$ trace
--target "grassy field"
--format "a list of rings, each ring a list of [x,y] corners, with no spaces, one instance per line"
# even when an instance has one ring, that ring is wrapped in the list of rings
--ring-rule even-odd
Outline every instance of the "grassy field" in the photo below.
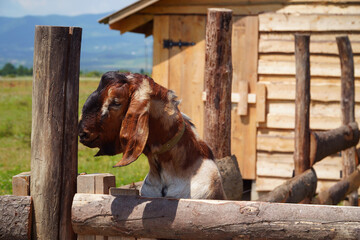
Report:
[[[30,171],[31,147],[31,108],[32,80],[31,76],[21,78],[0,78],[0,195],[12,194],[11,182],[13,176],[21,172]],[[105,157],[93,157],[97,151],[96,149],[89,149],[79,143],[78,160],[78,172],[95,173],[111,173],[115,175],[117,186],[143,180],[148,170],[148,166],[146,157],[142,156],[136,161],[128,166],[120,168],[111,168],[120,158],[120,156]],[[80,80],[79,112],[89,94],[96,89],[99,79],[86,78]]]

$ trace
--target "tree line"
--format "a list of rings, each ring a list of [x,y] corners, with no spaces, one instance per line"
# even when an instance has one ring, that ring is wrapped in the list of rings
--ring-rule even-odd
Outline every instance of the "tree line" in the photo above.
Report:
[[[12,77],[19,76],[32,76],[33,72],[33,68],[28,68],[22,65],[21,65],[17,67],[10,63],[6,63],[0,71],[0,76],[8,76]],[[95,70],[91,71],[82,71],[81,69],[80,74],[83,77],[101,77],[104,72]],[[151,76],[151,73],[144,71],[144,69],[141,69],[139,73],[144,74]],[[123,70],[119,70],[119,72],[129,72],[129,70],[127,70],[121,69]]]
[[[22,65],[16,67],[12,64],[10,63],[6,63],[0,71],[0,75],[3,76],[31,76],[33,73],[33,68],[28,68]]]

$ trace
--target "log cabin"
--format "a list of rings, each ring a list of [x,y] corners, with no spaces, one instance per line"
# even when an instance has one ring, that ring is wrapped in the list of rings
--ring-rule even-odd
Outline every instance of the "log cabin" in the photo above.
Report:
[[[203,131],[204,119],[204,102],[205,30],[207,9],[212,7],[233,9],[232,48],[233,80],[232,85],[232,112],[231,121],[232,133],[231,142],[232,154],[236,155],[243,179],[252,183],[252,198],[257,198],[256,194],[268,192],[293,176],[294,163],[295,82],[294,33],[311,33],[310,44],[311,83],[310,130],[329,130],[341,126],[341,111],[340,100],[341,96],[340,81],[341,70],[336,41],[336,36],[349,35],[354,56],[355,72],[355,121],[360,117],[360,1],[350,0],[226,0],[140,0],[103,18],[99,22],[108,25],[110,29],[123,33],[130,32],[140,33],[146,36],[153,35],[153,59],[152,78],[160,84],[175,91],[182,101],[180,108],[183,112],[191,117],[201,136]],[[318,178],[317,192],[329,187],[341,179],[342,160],[339,152],[314,165]]]

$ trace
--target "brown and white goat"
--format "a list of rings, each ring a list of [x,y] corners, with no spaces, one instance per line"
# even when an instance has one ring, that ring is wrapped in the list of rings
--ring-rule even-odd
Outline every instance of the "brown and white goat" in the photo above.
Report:
[[[82,117],[79,124],[79,130],[80,142],[91,148],[97,147],[101,150],[95,156],[106,155],[112,155],[123,153],[123,157],[114,167],[124,166],[134,162],[143,152],[147,157],[150,166],[150,170],[145,179],[140,192],[141,196],[154,197],[164,197],[210,199],[225,199],[220,174],[214,161],[212,151],[205,142],[200,139],[195,131],[194,126],[186,116],[179,111],[175,93],[155,83],[150,77],[139,74],[107,72],[102,77],[98,87],[88,98],[82,109]]]

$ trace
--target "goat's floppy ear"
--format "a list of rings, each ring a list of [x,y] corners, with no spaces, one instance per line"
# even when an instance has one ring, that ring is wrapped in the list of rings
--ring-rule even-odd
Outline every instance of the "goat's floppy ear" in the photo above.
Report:
[[[149,111],[150,99],[147,92],[142,96],[138,96],[141,94],[135,93],[132,97],[129,107],[121,126],[120,135],[120,142],[122,146],[123,150],[123,158],[113,167],[118,167],[125,166],[131,163],[137,159],[143,151],[147,141],[149,132]]]

